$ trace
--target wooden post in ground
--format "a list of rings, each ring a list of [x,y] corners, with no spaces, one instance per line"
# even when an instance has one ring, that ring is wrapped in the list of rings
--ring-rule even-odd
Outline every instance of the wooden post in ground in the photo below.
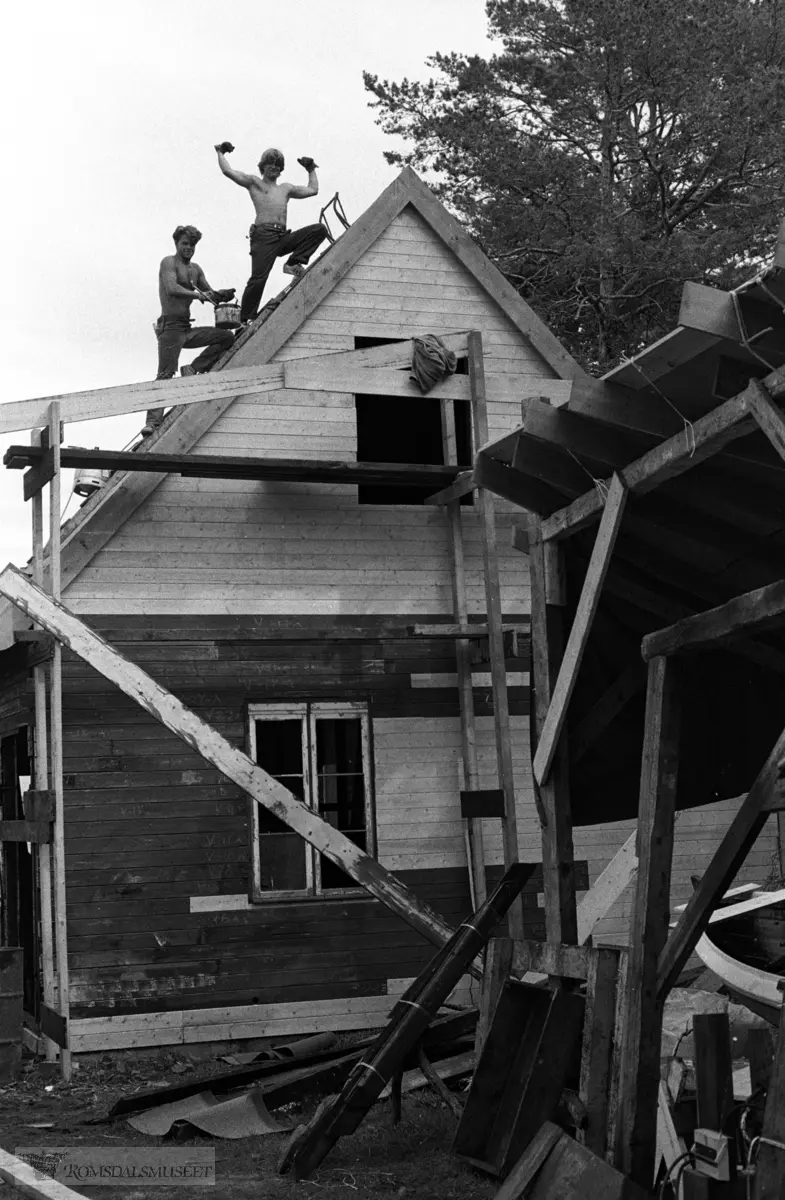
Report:
[[[549,942],[574,944],[578,941],[574,867],[574,852],[569,790],[569,773],[566,736],[563,732],[554,753],[547,781],[538,789],[535,781],[535,793],[539,798],[542,835],[546,936]],[[562,555],[559,542],[543,542],[541,519],[532,516],[528,524],[531,601],[532,678],[534,698],[532,717],[536,741],[543,729],[560,663],[563,646],[563,607],[565,602]]]
[[[41,939],[42,1000],[51,1010],[56,1008],[54,973],[52,882],[50,844],[40,842],[36,847],[37,857]],[[33,668],[34,694],[34,785],[36,790],[47,790],[49,785],[48,751],[47,692],[46,669],[42,663]],[[43,491],[39,487],[32,497],[32,578],[37,586],[43,588],[44,582],[43,547]],[[55,1062],[57,1051],[55,1043],[47,1037],[44,1041],[46,1061]],[[31,440],[33,445],[41,445],[40,431],[34,431]]]
[[[620,1072],[620,1113],[617,1148],[625,1173],[644,1188],[651,1185],[655,1151],[663,998],[658,997],[657,980],[658,959],[667,940],[678,762],[679,706],[675,663],[662,655],[649,662],[638,822],[638,874],[631,930],[627,980],[625,991],[623,1044]]]
[[[470,643],[462,638],[455,641],[456,666],[459,692],[463,786],[465,790],[476,790],[479,784]],[[468,625],[465,577],[465,561],[460,506],[460,501],[456,499],[447,503],[444,508],[451,548],[451,578],[454,618],[461,629]],[[469,817],[464,819],[464,828],[472,905],[474,912],[484,903],[487,895],[482,825],[481,820]],[[441,404],[444,464],[457,463],[457,445],[453,405],[453,401],[442,399]]]
[[[66,900],[65,828],[63,781],[62,672],[62,644],[56,640],[53,650],[50,681],[50,762],[51,788],[54,794],[54,842],[53,846],[54,886],[55,940],[58,986],[57,1009],[65,1024],[67,1038],[69,1011],[69,983]],[[60,453],[61,435],[59,403],[53,402],[50,408],[49,439],[53,460],[53,474],[50,485],[50,593],[53,600],[59,603],[61,596],[60,552],[61,548],[61,486]],[[60,1047],[61,1074],[64,1080],[69,1082],[71,1075],[71,1053],[66,1047]]]
[[[778,1038],[768,1089],[761,1139],[757,1146],[755,1175],[752,1195],[754,1200],[772,1200],[783,1195],[783,1182],[785,1178],[785,1003],[781,1010]]]
[[[493,493],[479,486],[475,492],[481,530],[496,744],[499,784],[504,794],[505,813],[502,819],[502,833],[505,869],[509,869],[519,858],[511,732],[504,653],[501,594]],[[489,439],[482,340],[480,332],[473,331],[468,336],[468,357],[475,450],[479,450]],[[511,936],[518,939],[524,936],[523,909],[521,901],[518,897],[509,909],[508,920]]]

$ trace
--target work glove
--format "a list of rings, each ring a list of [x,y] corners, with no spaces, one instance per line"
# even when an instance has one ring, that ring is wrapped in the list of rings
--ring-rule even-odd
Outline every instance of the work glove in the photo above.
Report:
[[[236,288],[231,288],[227,289],[217,290],[213,293],[218,303],[226,303],[234,299],[236,292]]]
[[[217,152],[226,154],[233,152],[235,148],[230,141],[224,141],[214,147]]]
[[[316,169],[317,165],[311,157],[307,156],[304,156],[297,159],[297,162],[305,169],[309,172]]]

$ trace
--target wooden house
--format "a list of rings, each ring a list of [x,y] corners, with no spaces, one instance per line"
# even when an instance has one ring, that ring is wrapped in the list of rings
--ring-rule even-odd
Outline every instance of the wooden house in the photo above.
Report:
[[[472,891],[460,791],[466,790],[466,761],[456,628],[488,626],[487,531],[477,505],[427,503],[488,442],[482,486],[498,496],[491,509],[501,620],[515,635],[507,644],[508,747],[520,857],[539,864],[542,853],[529,752],[529,559],[512,542],[522,503],[540,512],[544,487],[553,506],[594,468],[525,427],[519,455],[504,439],[521,427],[522,401],[548,424],[588,381],[583,372],[411,170],[406,169],[270,312],[240,337],[214,373],[269,369],[265,386],[250,384],[174,410],[137,453],[287,460],[303,463],[299,475],[248,478],[118,470],[61,531],[63,604],[454,924],[471,909]],[[219,1041],[380,1025],[398,993],[433,954],[429,943],[284,825],[250,802],[245,792],[73,653],[63,661],[64,907],[69,985],[68,1047],[73,1051]],[[0,672],[0,741],[4,820],[23,817],[19,779],[35,772],[32,661],[43,653],[12,606],[5,606]],[[608,793],[597,770],[574,793],[576,887],[589,888],[634,828],[638,788],[622,770]],[[40,904],[28,849],[20,841],[3,846],[4,938],[25,946],[26,1008],[33,1019],[41,1008]],[[733,789],[705,790],[681,824],[673,899],[686,899],[690,875],[706,864],[737,808]],[[499,713],[483,639],[477,637],[469,695],[476,750],[475,789],[497,789]],[[438,333],[459,349],[459,374],[432,396],[420,396],[404,368],[412,337]],[[487,415],[484,438],[471,426],[465,373],[467,330],[481,334]],[[339,464],[386,463],[435,468],[428,477],[341,476]],[[505,859],[501,821],[481,819],[484,866],[492,876]],[[544,937],[541,872],[523,897],[527,936]],[[745,869],[760,878],[777,852],[777,826],[769,823]],[[626,938],[629,904],[624,897],[595,931],[601,941]],[[493,465],[526,478],[530,492],[506,488]],[[203,383],[203,379],[172,383],[170,404]],[[450,522],[458,522],[463,559],[458,575]],[[327,461],[337,469],[309,479],[306,464]],[[358,350],[376,370],[363,372]]]

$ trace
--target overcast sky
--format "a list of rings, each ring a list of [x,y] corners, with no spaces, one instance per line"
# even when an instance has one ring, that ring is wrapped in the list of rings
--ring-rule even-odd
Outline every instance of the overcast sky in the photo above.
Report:
[[[310,154],[319,164],[321,195],[290,206],[290,226],[315,222],[322,204],[338,190],[350,221],[357,218],[395,176],[381,154],[391,143],[375,124],[362,83],[363,68],[388,79],[429,77],[424,59],[437,50],[488,53],[484,0],[245,0],[124,0],[42,0],[34,5],[10,5],[3,18],[2,117],[6,169],[3,189],[2,252],[3,402],[154,378],[157,364],[153,321],[158,313],[157,272],[161,256],[172,252],[171,232],[178,223],[195,223],[204,233],[196,255],[212,286],[242,289],[250,271],[246,233],[253,213],[247,193],[219,174],[213,144],[227,139],[237,147],[231,161],[240,170],[252,171],[262,149],[275,144],[286,153],[285,179],[306,182],[296,157]],[[22,501],[21,473],[0,466],[0,564],[26,561],[30,553],[30,510]],[[66,444],[122,448],[141,427],[142,416],[67,426]],[[29,442],[29,433],[0,437],[0,460],[11,443]],[[285,284],[278,266],[264,295],[267,299]],[[71,489],[71,473],[66,473],[64,501]]]

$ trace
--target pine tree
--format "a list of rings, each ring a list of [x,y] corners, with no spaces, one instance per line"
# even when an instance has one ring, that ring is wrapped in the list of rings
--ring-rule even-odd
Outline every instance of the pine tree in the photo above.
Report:
[[[438,74],[428,82],[388,82],[366,72],[364,81],[383,131],[405,139],[407,151],[386,151],[388,162],[418,168],[534,309],[587,367],[600,370],[674,326],[683,282],[692,279],[731,288],[770,257],[777,225],[785,209],[785,0],[487,0],[490,35],[502,48],[489,58],[441,52],[426,61]]]

